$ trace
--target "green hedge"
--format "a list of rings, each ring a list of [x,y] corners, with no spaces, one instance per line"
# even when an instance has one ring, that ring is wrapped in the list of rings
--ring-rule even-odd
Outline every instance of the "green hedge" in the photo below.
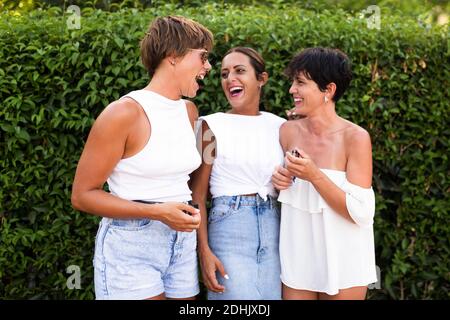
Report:
[[[213,31],[216,43],[211,62],[213,67],[202,91],[194,100],[202,115],[224,110],[227,104],[220,86],[220,57],[232,46],[247,45],[259,50],[266,59],[270,78],[265,90],[265,105],[267,110],[283,116],[285,110],[293,106],[288,91],[290,83],[281,73],[292,55],[305,47],[320,46],[339,47],[351,57],[354,73],[352,85],[337,106],[338,113],[368,130],[372,136],[374,161],[374,183],[377,199],[375,226],[377,264],[381,271],[381,289],[368,291],[371,299],[418,299],[449,298],[449,159],[449,46],[447,30],[424,27],[412,20],[382,15],[380,30],[367,28],[366,21],[343,11],[310,12],[293,6],[235,8],[210,4],[201,8],[177,8],[171,5],[140,11],[128,9],[112,13],[90,10],[83,11],[80,30],[68,30],[64,13],[59,9],[35,11],[24,17],[0,16],[0,144],[2,155],[0,162],[0,208],[1,230],[0,261],[0,299],[93,299],[93,274],[92,261],[95,235],[99,218],[73,210],[70,203],[71,186],[77,162],[92,123],[106,105],[131,90],[142,88],[149,80],[139,60],[138,42],[150,21],[157,15],[178,14],[198,20]],[[71,265],[79,265],[81,273],[81,289],[69,289],[65,284],[71,274],[65,271]]]

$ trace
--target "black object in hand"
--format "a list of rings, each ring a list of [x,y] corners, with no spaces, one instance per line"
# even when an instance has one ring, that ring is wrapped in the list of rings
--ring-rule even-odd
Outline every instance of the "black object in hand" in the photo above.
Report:
[[[199,205],[198,204],[191,201],[188,201],[188,205],[189,205],[197,209],[199,209]],[[184,213],[189,215],[193,215],[191,213],[184,210],[183,211]]]
[[[292,155],[298,158],[302,158],[300,154],[297,150],[292,150],[291,153]]]
[[[295,150],[295,149],[291,151],[291,153],[294,157],[301,158],[302,158],[300,154],[297,150]],[[294,183],[296,179],[295,175],[292,179],[292,180]]]

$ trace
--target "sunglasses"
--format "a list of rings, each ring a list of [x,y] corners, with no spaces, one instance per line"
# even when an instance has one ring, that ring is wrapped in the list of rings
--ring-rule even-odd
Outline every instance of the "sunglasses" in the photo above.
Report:
[[[208,50],[204,49],[190,49],[188,50],[199,51],[201,52],[201,57],[200,55],[203,64],[207,62],[209,57],[209,53]]]

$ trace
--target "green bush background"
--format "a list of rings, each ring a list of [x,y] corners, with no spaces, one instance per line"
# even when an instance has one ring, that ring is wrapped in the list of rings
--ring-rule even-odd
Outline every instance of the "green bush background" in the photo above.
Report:
[[[377,200],[377,212],[374,225],[377,263],[381,271],[381,289],[369,290],[370,299],[449,299],[449,293],[449,149],[449,63],[450,49],[447,27],[428,26],[410,17],[381,15],[381,30],[368,28],[365,19],[341,10],[308,11],[293,5],[254,6],[216,5],[211,3],[202,7],[180,7],[170,4],[139,11],[135,9],[120,9],[112,13],[87,8],[82,11],[81,30],[67,29],[67,13],[60,9],[36,10],[22,16],[0,15],[0,145],[2,156],[0,160],[0,299],[90,299],[94,298],[92,260],[95,236],[99,218],[71,209],[70,194],[75,168],[92,123],[104,107],[127,92],[144,87],[149,79],[139,60],[138,43],[151,20],[158,15],[177,14],[186,16],[202,23],[214,33],[216,43],[211,60],[213,68],[201,92],[194,100],[202,115],[225,110],[227,103],[220,86],[220,59],[231,46],[244,45],[254,47],[265,57],[270,77],[265,93],[265,109],[284,117],[284,110],[292,107],[288,80],[281,74],[293,54],[304,48],[314,46],[338,47],[349,55],[353,63],[354,78],[351,87],[337,106],[337,113],[369,130],[373,142],[374,182]],[[81,272],[81,289],[67,289],[66,282],[70,275],[65,269],[71,265],[79,265]]]

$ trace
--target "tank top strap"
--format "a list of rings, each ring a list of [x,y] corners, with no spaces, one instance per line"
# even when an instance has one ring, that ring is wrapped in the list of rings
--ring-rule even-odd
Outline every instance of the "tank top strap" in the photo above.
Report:
[[[186,103],[184,99],[176,100],[172,100],[148,90],[142,89],[129,92],[129,93],[121,97],[121,99],[127,97],[136,101],[143,109],[152,126],[152,131],[161,125],[164,125],[171,117],[181,117],[181,119],[186,119],[190,122]],[[166,116],[170,114],[169,118]]]
[[[147,116],[148,119],[151,119],[151,114],[150,110],[151,106],[148,102],[149,101],[148,97],[145,96],[145,92],[142,91],[144,90],[136,90],[130,92],[120,98],[122,99],[127,97],[132,99],[138,103],[142,108]]]

